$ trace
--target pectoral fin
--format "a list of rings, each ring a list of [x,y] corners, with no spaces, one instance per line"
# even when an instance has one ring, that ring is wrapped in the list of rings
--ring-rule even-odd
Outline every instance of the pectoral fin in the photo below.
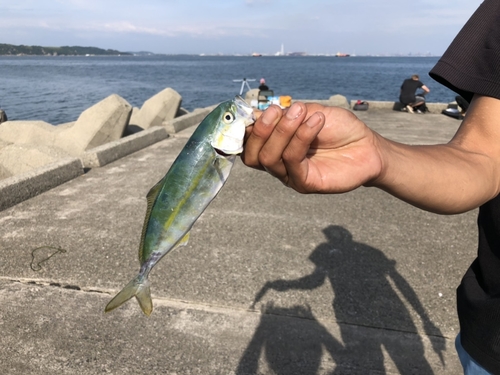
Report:
[[[175,245],[173,249],[176,249],[180,247],[186,246],[188,244],[190,236],[190,232],[187,232],[182,239],[179,240]]]

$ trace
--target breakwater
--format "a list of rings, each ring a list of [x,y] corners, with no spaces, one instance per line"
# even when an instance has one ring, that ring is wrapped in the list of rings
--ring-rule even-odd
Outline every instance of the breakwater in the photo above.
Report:
[[[100,167],[162,140],[187,128],[197,125],[213,109],[214,105],[189,112],[181,107],[182,97],[174,89],[166,88],[149,99],[139,108],[133,108],[126,100],[114,94],[81,113],[77,121],[55,127],[42,121],[8,121],[0,125],[0,210],[14,205],[81,175],[91,168]],[[301,100],[305,102],[311,101],[350,109],[355,104],[342,95],[335,95],[325,100]],[[370,102],[370,110],[399,111],[399,102],[377,102]],[[439,113],[449,105],[444,103],[432,103],[428,105],[431,113]],[[258,90],[247,91],[246,100],[250,103],[256,97]]]

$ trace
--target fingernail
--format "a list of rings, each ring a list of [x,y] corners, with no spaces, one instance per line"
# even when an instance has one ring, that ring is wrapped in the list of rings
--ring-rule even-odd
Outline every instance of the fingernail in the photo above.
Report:
[[[320,124],[322,120],[322,117],[316,112],[306,121],[306,125],[310,127],[314,127]]]
[[[302,112],[302,106],[297,103],[294,103],[289,109],[286,114],[286,117],[291,120],[295,119],[300,116],[300,115]]]
[[[261,117],[261,120],[264,125],[271,125],[273,122],[276,116],[275,111],[269,109],[265,111],[264,112]]]

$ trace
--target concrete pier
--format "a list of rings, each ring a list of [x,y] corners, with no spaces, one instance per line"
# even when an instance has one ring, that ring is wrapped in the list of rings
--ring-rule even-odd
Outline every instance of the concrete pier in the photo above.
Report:
[[[45,192],[0,211],[0,373],[12,375],[51,374],[269,374],[458,374],[462,372],[453,346],[458,327],[455,309],[455,289],[476,252],[476,211],[456,216],[441,216],[423,212],[373,188],[362,188],[345,195],[299,195],[263,172],[251,170],[238,161],[227,184],[193,228],[189,244],[165,257],[151,273],[154,312],[149,318],[143,315],[135,299],[109,314],[104,314],[104,306],[139,270],[137,254],[149,189],[164,175],[194,128],[190,127],[138,151],[87,171]],[[447,143],[461,122],[439,114],[413,115],[381,108],[357,113],[371,128],[394,140],[416,144]]]

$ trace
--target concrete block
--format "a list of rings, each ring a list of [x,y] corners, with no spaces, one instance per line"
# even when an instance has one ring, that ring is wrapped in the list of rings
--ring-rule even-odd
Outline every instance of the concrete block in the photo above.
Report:
[[[161,126],[163,122],[174,119],[180,108],[182,100],[181,95],[171,88],[167,88],[145,101],[139,112],[136,115],[135,112],[130,125],[136,125],[144,129],[148,129],[154,126]]]
[[[51,146],[54,144],[55,137],[58,130],[55,126],[43,121],[6,121],[0,127],[0,140],[11,143],[20,144],[39,144]]]
[[[115,140],[120,139],[129,120],[132,108],[125,100],[117,95],[113,94],[83,112],[76,122],[55,126],[42,121],[10,121],[3,123],[0,129],[0,140],[19,145],[32,145],[38,148],[43,147],[56,148],[65,152],[65,156],[77,156],[87,150]]]
[[[88,168],[101,167],[107,164],[130,154],[169,137],[164,127],[152,127],[152,128],[107,144],[98,147],[87,151],[80,157],[84,168]]]
[[[3,210],[42,193],[66,182],[83,174],[84,172],[82,164],[80,160],[76,158],[65,158],[57,162],[49,164],[37,169],[5,179],[0,181],[0,210]]]
[[[12,144],[12,142],[8,142],[4,141],[1,139],[0,140],[0,150],[6,147],[11,144]]]
[[[61,148],[73,156],[77,156],[85,151],[116,140],[121,138],[129,121],[132,111],[132,107],[126,100],[115,94],[114,93],[83,112],[73,126],[65,129],[57,133],[56,140],[56,146]]]
[[[190,113],[189,111],[182,107],[180,107],[175,117],[180,117]]]
[[[73,122],[62,123],[57,125],[57,130],[59,131],[63,129],[71,128],[75,123],[77,121],[71,121]]]
[[[201,109],[197,109],[190,113],[180,117],[174,119],[169,121],[165,121],[162,125],[166,130],[167,134],[174,134],[187,128],[198,124],[216,107],[214,106]]]
[[[351,108],[350,104],[345,96],[336,94],[330,97],[329,100],[331,106],[341,107],[342,108],[349,109]]]
[[[134,124],[134,125],[138,124],[139,119],[138,117],[140,110],[141,109],[137,107],[133,107],[131,115],[129,122],[129,124]]]
[[[53,163],[63,158],[68,157],[68,154],[63,151],[48,146],[42,145],[37,146],[30,144],[11,144],[0,149],[0,179],[2,179],[28,172],[48,164]]]
[[[330,106],[332,105],[330,101],[328,100],[321,100],[301,99],[294,99],[293,98],[292,103],[296,102],[309,103],[315,103],[320,104],[326,106]]]

